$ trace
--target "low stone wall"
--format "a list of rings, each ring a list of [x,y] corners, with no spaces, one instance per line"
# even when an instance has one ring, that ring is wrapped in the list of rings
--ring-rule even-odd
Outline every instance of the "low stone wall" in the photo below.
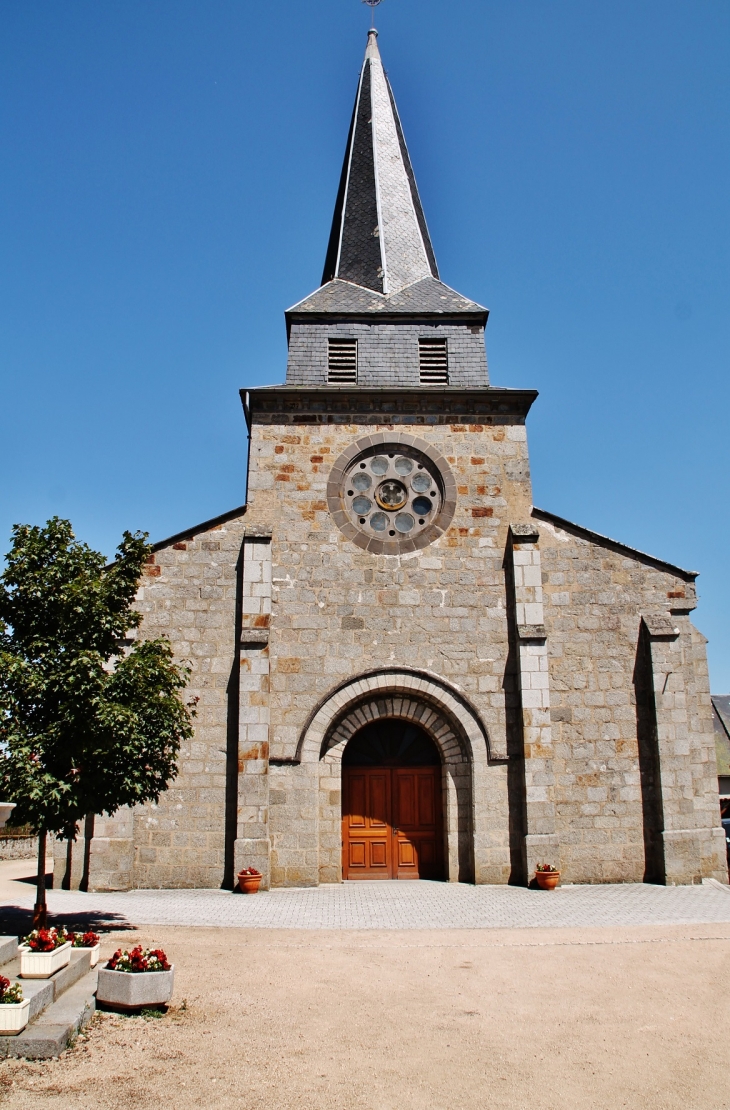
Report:
[[[38,851],[38,844],[37,837],[29,835],[15,835],[5,836],[0,834],[0,860],[27,859],[36,859]]]

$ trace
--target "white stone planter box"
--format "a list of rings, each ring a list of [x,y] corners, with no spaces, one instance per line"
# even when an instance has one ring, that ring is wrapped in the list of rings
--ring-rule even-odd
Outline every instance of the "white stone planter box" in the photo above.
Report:
[[[0,1035],[12,1035],[21,1032],[28,1023],[29,1017],[30,998],[17,1003],[10,1003],[0,1004]]]
[[[167,971],[132,973],[115,971],[103,968],[98,971],[98,985],[96,995],[98,1001],[122,1009],[135,1009],[141,1007],[165,1004],[171,999],[173,991],[174,975],[174,965]]]
[[[8,803],[0,802],[0,828],[4,828],[5,825],[15,807],[15,803]]]
[[[83,947],[77,946],[75,950],[80,951],[88,951],[90,954],[90,967],[92,968],[96,967],[99,959],[100,943],[98,943],[92,947]]]
[[[72,947],[71,942],[67,942],[51,952],[36,952],[25,946],[19,946],[21,961],[20,977],[25,978],[48,978],[60,969],[66,966],[70,962]]]

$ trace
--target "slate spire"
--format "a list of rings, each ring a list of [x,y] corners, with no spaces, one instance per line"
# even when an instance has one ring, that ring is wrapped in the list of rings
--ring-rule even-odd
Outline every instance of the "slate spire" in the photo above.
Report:
[[[322,281],[323,285],[336,278],[390,296],[424,279],[440,278],[393,94],[382,64],[377,42],[377,31],[372,29],[369,34],[347,145]]]

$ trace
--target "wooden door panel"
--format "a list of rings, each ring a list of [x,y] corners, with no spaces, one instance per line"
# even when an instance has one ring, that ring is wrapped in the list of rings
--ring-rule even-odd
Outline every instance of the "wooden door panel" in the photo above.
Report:
[[[386,840],[372,840],[369,842],[370,852],[370,867],[374,869],[383,869],[388,867],[388,844]]]
[[[398,857],[398,867],[415,869],[417,865],[417,857],[415,847],[411,841],[399,837],[397,845]]]
[[[349,867],[363,869],[366,865],[367,850],[365,842],[361,840],[354,840],[350,839],[348,846],[348,857]]]
[[[419,862],[421,869],[433,869],[436,862],[436,847],[435,840],[428,838],[420,838],[418,845]]]
[[[343,806],[342,829],[343,851],[343,878],[350,879],[424,878],[442,879],[443,861],[441,815],[441,771],[439,767],[404,768],[344,766],[343,771]]]
[[[347,784],[348,807],[347,808],[349,828],[364,828],[366,823],[365,816],[367,809],[367,787],[365,775],[360,774],[349,775],[349,780]]]
[[[399,771],[396,775],[397,788],[396,792],[397,800],[397,809],[396,822],[398,826],[408,827],[416,823],[415,775]]]
[[[369,805],[367,811],[367,827],[382,829],[390,825],[390,774],[386,771],[377,771],[368,773],[367,780],[369,791]]]
[[[418,823],[420,827],[435,825],[435,789],[436,785],[433,774],[428,776],[419,773],[418,778]]]
[[[387,879],[393,877],[392,855],[391,788],[391,773],[389,768],[345,768],[343,770],[343,807],[342,830],[343,858],[343,877],[347,879]]]
[[[395,780],[393,794],[397,802],[397,811],[394,816],[397,830],[395,852],[397,878],[415,878],[442,879],[441,820],[441,780],[440,767],[427,767],[415,769],[396,768],[393,772]]]

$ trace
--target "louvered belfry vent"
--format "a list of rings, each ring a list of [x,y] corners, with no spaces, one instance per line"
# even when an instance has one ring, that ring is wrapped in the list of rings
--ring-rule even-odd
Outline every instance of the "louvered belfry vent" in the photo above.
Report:
[[[357,384],[357,339],[335,339],[329,338],[328,343],[328,384]]]
[[[420,384],[425,385],[448,385],[448,352],[446,339],[428,339],[419,339]]]

